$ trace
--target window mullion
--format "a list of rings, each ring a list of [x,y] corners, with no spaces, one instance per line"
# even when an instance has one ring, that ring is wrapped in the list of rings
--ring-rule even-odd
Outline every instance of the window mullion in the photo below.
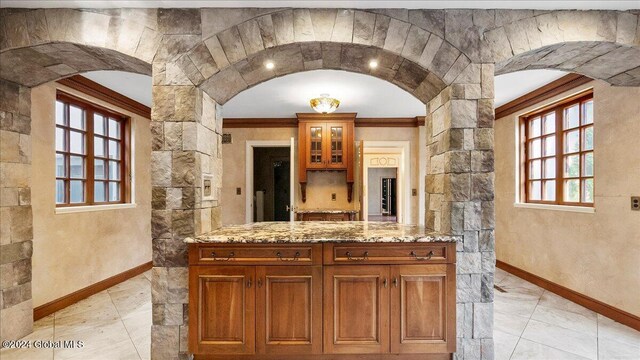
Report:
[[[564,159],[564,143],[563,114],[562,107],[558,107],[555,111],[556,115],[556,195],[555,204],[562,204],[564,200],[563,187],[564,177],[563,173]]]
[[[87,180],[87,191],[88,197],[87,202],[91,205],[95,204],[94,184],[95,180],[94,167],[95,169],[94,148],[94,124],[93,120],[94,112],[92,108],[87,108],[85,112],[87,117],[86,121],[87,133],[87,172],[86,176]]]

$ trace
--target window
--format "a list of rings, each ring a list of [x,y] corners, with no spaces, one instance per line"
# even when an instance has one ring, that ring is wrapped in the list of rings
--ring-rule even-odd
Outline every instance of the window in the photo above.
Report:
[[[523,181],[522,195],[525,202],[532,203],[585,206],[593,206],[594,198],[594,109],[592,91],[582,93],[558,104],[554,104],[536,112],[521,117],[520,124],[522,164],[521,172]]]
[[[56,151],[56,190],[55,195],[56,205],[60,207],[69,206],[123,203],[128,201],[128,139],[129,133],[127,117],[60,92],[57,96],[55,113],[56,123],[55,137]]]

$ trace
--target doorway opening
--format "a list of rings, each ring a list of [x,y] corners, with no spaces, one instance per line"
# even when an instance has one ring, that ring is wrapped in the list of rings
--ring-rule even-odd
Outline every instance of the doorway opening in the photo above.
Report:
[[[294,138],[289,140],[261,141],[246,141],[246,178],[245,182],[246,188],[246,202],[245,223],[268,221],[293,221],[293,206],[295,198],[295,156]]]
[[[253,179],[253,195],[254,207],[253,222],[272,221],[289,221],[290,173],[291,164],[290,157],[290,149],[287,147],[253,147],[254,156],[253,165],[254,174]]]
[[[397,167],[381,168],[372,167],[368,169],[368,177],[367,181],[368,185],[368,216],[367,221],[382,221],[397,222]]]
[[[362,148],[362,152],[358,151],[359,155],[358,163],[360,168],[358,178],[361,197],[361,209],[360,218],[369,221],[385,221],[411,224],[411,171],[409,153],[410,155],[410,141],[364,141],[358,146]]]

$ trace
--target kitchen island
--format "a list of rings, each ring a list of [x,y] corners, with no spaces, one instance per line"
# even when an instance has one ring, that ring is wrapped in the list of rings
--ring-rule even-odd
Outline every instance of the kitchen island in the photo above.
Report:
[[[189,351],[198,359],[449,359],[456,348],[455,261],[457,237],[430,233],[420,226],[371,222],[303,222],[272,222],[230,226],[186,240],[189,244]]]

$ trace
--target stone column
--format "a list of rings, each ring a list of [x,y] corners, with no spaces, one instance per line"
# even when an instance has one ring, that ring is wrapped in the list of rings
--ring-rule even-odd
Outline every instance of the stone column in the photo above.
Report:
[[[494,131],[493,88],[494,69],[492,64],[470,64],[453,83],[428,103],[426,123],[427,151],[426,206],[426,224],[429,229],[448,234],[460,235],[464,238],[457,248],[457,348],[456,359],[493,359],[493,280],[495,268],[494,235],[494,165],[493,142]]]
[[[188,331],[188,286],[187,247],[183,240],[220,226],[220,209],[219,204],[222,172],[221,143],[222,124],[221,109],[210,97],[193,85],[153,85],[152,132],[152,226],[153,248],[152,292],[153,318],[151,354],[153,359],[165,359],[186,358]],[[212,175],[210,194],[203,194],[203,175]]]
[[[31,89],[0,79],[0,293],[0,339],[16,340],[30,333],[33,326],[33,310],[31,286],[31,259],[32,255],[33,223],[30,196],[31,154],[31,120],[30,116],[31,98]]]

